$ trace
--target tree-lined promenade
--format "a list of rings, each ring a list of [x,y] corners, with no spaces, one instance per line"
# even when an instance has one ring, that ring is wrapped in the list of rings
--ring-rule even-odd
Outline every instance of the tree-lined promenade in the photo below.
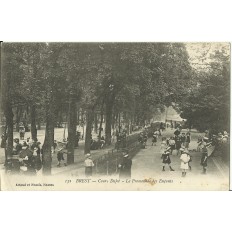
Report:
[[[24,125],[30,125],[31,136],[32,140],[37,140],[37,129],[41,128],[41,124],[45,124],[45,137],[42,145],[43,167],[43,174],[51,174],[51,148],[54,144],[54,128],[62,125],[66,121],[68,133],[67,160],[68,164],[74,163],[74,151],[76,140],[76,131],[77,125],[84,126],[84,153],[90,153],[92,130],[98,135],[99,140],[103,135],[106,146],[112,143],[112,132],[121,133],[123,128],[128,135],[139,126],[144,127],[154,115],[164,110],[164,106],[173,106],[186,119],[189,128],[194,127],[200,130],[209,130],[213,133],[229,129],[229,108],[230,82],[228,44],[223,44],[210,53],[210,59],[203,48],[199,53],[197,68],[193,65],[186,45],[182,43],[3,43],[1,53],[1,108],[3,112],[3,120],[5,128],[6,150],[6,157],[11,157],[13,150],[13,134],[14,128],[19,129],[21,121]],[[104,123],[104,132],[102,129]]]

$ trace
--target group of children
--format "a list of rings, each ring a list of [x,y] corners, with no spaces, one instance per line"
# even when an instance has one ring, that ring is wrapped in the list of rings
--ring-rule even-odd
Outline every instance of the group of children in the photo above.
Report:
[[[160,150],[161,154],[162,163],[163,167],[162,171],[165,171],[165,167],[168,166],[170,170],[171,171],[175,171],[174,170],[171,165],[171,160],[170,155],[174,154],[173,153],[173,150],[177,150],[177,155],[180,155],[180,167],[182,171],[182,177],[185,177],[188,169],[191,171],[192,169],[191,165],[192,157],[190,154],[189,150],[189,146],[191,139],[190,133],[188,131],[185,135],[184,131],[183,133],[175,134],[176,135],[167,139],[164,137],[162,138]],[[208,151],[206,146],[204,146],[202,150],[201,164],[203,168],[203,174],[206,174],[207,163],[208,155]]]

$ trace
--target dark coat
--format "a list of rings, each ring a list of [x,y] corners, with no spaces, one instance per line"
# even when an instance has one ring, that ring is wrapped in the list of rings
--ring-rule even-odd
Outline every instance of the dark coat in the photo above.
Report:
[[[132,160],[127,157],[124,157],[122,162],[121,165],[119,176],[119,178],[131,178],[131,174]]]
[[[164,164],[171,164],[171,160],[169,154],[165,153],[163,153],[161,157],[161,159],[162,159]]]

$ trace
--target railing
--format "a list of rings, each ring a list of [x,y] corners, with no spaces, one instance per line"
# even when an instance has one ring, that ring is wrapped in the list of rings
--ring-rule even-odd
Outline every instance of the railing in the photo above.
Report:
[[[108,151],[108,152],[97,159],[94,160],[95,168],[93,171],[97,174],[106,175],[110,175],[118,173],[118,167],[122,160],[123,156],[123,151],[125,151],[129,152],[130,157],[133,158],[140,149],[140,143],[137,141],[133,143],[131,143],[131,146],[129,146],[124,149],[113,149]]]

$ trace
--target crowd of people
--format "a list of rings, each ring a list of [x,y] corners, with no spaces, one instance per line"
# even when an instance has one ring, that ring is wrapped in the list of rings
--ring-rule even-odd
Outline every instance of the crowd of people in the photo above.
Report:
[[[187,169],[191,171],[192,167],[191,168],[192,157],[190,154],[189,146],[191,142],[191,135],[189,131],[183,133],[179,127],[174,132],[174,134],[170,138],[162,137],[161,140],[160,150],[163,169],[164,172],[167,165],[171,171],[175,171],[174,170],[171,165],[171,156],[174,150],[176,151],[176,155],[180,157],[180,167],[182,171],[182,177],[185,177],[187,173]],[[229,143],[229,135],[225,130],[222,134],[220,131],[217,135],[213,134],[211,136],[207,130],[204,135],[199,136],[197,149],[192,149],[202,153],[200,165],[202,166],[202,174],[206,174],[207,170],[207,161],[209,156],[215,154],[213,153],[218,150],[216,149],[220,149],[220,145],[224,143]],[[156,144],[158,140],[159,134],[160,136],[158,129],[156,129],[153,134],[152,139],[152,146]]]

